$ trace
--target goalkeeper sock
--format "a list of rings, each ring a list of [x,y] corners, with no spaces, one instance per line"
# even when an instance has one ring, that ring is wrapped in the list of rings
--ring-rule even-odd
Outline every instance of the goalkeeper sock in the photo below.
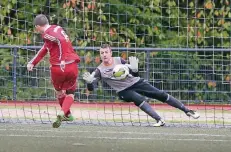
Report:
[[[66,96],[64,100],[62,105],[62,109],[66,117],[67,116],[70,114],[70,108],[74,101],[74,99],[70,96]]]
[[[162,118],[154,111],[150,105],[151,104],[149,104],[145,101],[144,101],[139,105],[140,109],[153,118],[158,121],[159,120]]]
[[[59,103],[61,108],[62,108],[63,103],[66,96],[65,96],[61,98],[58,98]],[[64,115],[67,116],[71,113],[70,110]]]
[[[171,96],[168,94],[168,97],[166,101],[165,101],[167,104],[179,109],[185,112],[186,113],[190,111],[189,109],[184,106],[184,104],[179,101],[175,98]]]

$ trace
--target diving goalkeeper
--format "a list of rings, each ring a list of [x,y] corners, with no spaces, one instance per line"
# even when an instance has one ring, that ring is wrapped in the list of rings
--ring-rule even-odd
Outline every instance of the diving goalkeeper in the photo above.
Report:
[[[33,70],[33,69],[45,55],[49,52],[50,58],[50,64],[51,80],[56,92],[59,103],[61,107],[61,110],[57,116],[57,118],[53,125],[54,128],[58,128],[61,124],[62,121],[73,121],[73,116],[71,115],[70,108],[74,101],[74,93],[76,89],[76,82],[78,74],[78,64],[80,60],[79,56],[74,52],[71,42],[69,38],[62,28],[62,27],[55,25],[49,25],[48,18],[44,15],[40,14],[35,17],[34,22],[35,27],[37,31],[41,34],[44,41],[43,47],[39,50],[35,56],[27,65],[28,72]]]
[[[147,97],[159,100],[159,101],[164,102],[170,105],[183,111],[186,115],[194,118],[195,120],[201,116],[195,111],[191,110],[186,107],[179,101],[172,96],[163,91],[156,88],[149,83],[145,80],[139,77],[138,76],[138,59],[134,57],[129,57],[129,65],[124,60],[119,57],[112,57],[112,50],[108,44],[103,44],[100,49],[100,55],[102,62],[95,70],[95,71],[91,73],[87,72],[83,74],[83,78],[87,83],[87,87],[90,92],[94,89],[94,85],[97,81],[102,80],[114,89],[116,90],[120,99],[127,102],[132,102],[143,111],[157,121],[153,126],[156,127],[164,126],[165,122],[152,108],[147,101]],[[113,76],[113,68],[119,64],[125,64],[130,69],[132,74],[122,80],[115,79]]]

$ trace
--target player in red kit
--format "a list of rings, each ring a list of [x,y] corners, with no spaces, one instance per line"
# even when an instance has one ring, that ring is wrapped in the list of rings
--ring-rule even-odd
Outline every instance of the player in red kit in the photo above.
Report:
[[[50,63],[51,79],[56,92],[59,103],[61,107],[61,112],[58,114],[57,119],[53,124],[53,128],[58,128],[61,124],[62,121],[73,121],[73,116],[71,115],[70,108],[74,101],[74,93],[76,89],[76,83],[78,75],[78,64],[80,60],[79,56],[74,52],[73,48],[68,36],[60,26],[54,25],[50,25],[46,16],[42,14],[36,16],[34,20],[34,24],[36,29],[41,35],[44,41],[43,47],[39,50],[35,56],[27,65],[28,71],[32,71],[39,61],[49,52],[50,56]]]

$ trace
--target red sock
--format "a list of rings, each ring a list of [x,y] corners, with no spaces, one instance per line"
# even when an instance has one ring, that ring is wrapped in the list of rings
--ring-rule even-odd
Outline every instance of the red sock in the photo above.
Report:
[[[58,98],[59,103],[61,108],[62,108],[63,103],[66,96],[65,96],[61,98]],[[67,116],[71,113],[70,110],[68,111],[67,112],[65,116]]]
[[[66,96],[64,100],[62,105],[62,109],[64,112],[65,116],[68,116],[70,113],[70,108],[74,101],[74,99],[70,96]]]
[[[60,106],[61,108],[63,103],[63,102],[65,98],[65,96],[61,97],[63,98],[58,98],[58,99]]]

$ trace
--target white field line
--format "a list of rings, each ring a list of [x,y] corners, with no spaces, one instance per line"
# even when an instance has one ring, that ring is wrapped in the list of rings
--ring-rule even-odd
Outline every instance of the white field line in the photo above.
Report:
[[[167,141],[165,140],[170,141],[194,141],[203,142],[201,141],[208,142],[231,142],[231,140],[217,140],[201,139],[184,139],[174,138],[176,139],[172,138],[173,139],[165,138],[131,138],[127,137],[129,138],[123,137],[103,137],[91,136],[85,137],[87,136],[55,136],[39,135],[27,135],[23,134],[25,135],[7,134],[9,135],[0,134],[0,137],[26,137],[43,138],[62,138],[60,139],[67,138],[77,138],[94,139],[99,139],[116,140],[146,140]]]
[[[14,131],[31,132],[46,132],[67,133],[92,133],[109,134],[123,134],[140,135],[155,135],[172,136],[197,136],[214,137],[231,137],[231,135],[226,135],[210,134],[195,134],[197,133],[189,134],[191,133],[187,134],[170,133],[160,133],[148,132],[142,133],[144,132],[132,132],[110,131],[86,131],[70,130],[65,130],[49,129],[45,129],[37,130],[39,129],[34,130],[28,129],[13,129],[7,128],[9,129],[0,129],[0,133],[2,131]]]

